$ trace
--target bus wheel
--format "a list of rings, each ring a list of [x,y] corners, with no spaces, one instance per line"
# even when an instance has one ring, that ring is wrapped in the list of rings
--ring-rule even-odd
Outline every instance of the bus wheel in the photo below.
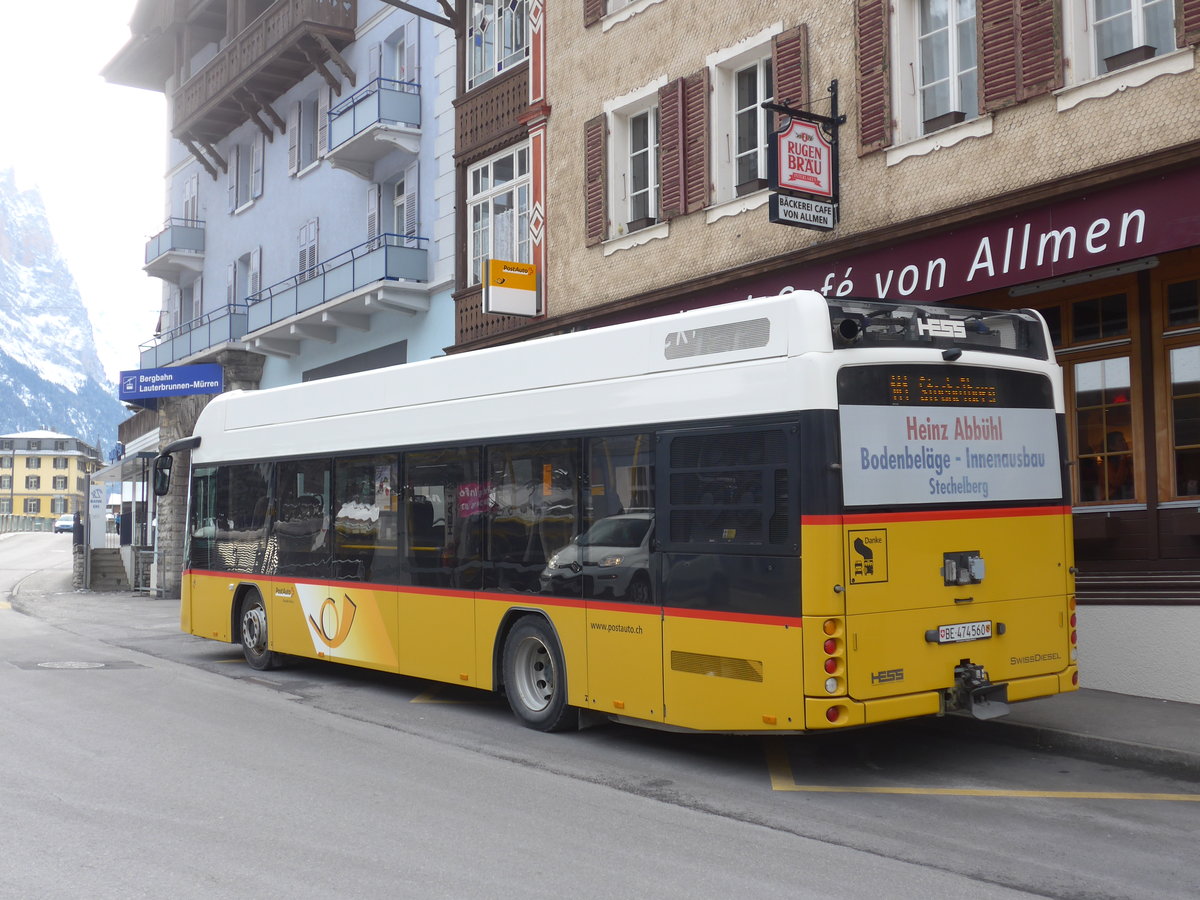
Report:
[[[504,688],[510,707],[518,719],[528,727],[547,732],[566,730],[576,724],[566,700],[567,691],[564,659],[559,643],[545,620],[538,616],[526,616],[517,622],[506,638],[503,653]]]
[[[268,625],[265,605],[257,591],[251,591],[243,601],[241,611],[241,635],[244,657],[251,668],[258,670],[276,669],[281,663],[280,655],[268,649]]]

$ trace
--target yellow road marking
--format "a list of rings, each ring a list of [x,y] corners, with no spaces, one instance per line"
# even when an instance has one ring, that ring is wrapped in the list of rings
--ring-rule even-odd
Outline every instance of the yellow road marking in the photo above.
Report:
[[[768,740],[766,750],[772,790],[790,792],[942,796],[1054,799],[1135,800],[1149,801],[1200,802],[1200,794],[1073,791],[950,788],[834,786],[830,785],[797,785],[781,741]]]
[[[461,700],[443,699],[439,696],[440,692],[440,688],[434,688],[419,695],[410,700],[410,703],[441,704],[446,705],[478,705],[485,701],[479,700]]]

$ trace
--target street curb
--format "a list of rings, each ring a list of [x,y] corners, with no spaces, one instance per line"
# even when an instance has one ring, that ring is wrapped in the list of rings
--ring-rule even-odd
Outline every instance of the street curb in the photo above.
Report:
[[[1012,745],[1042,750],[1053,750],[1095,761],[1151,769],[1158,772],[1189,780],[1200,781],[1200,754],[1186,750],[1162,747],[1012,721],[977,722],[972,720],[940,719],[944,730],[976,731],[975,737],[984,737]]]

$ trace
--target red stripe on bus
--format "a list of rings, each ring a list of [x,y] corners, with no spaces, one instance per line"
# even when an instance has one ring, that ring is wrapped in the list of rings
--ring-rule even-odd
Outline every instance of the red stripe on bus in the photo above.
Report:
[[[242,581],[380,591],[411,595],[457,597],[491,601],[517,607],[522,605],[554,607],[595,611],[658,615],[680,618],[801,627],[802,620],[798,617],[792,617],[679,608],[591,601],[551,595],[461,591],[442,588],[428,588],[327,580],[309,580],[303,581],[281,576],[199,570],[185,570],[183,574],[227,578],[235,577]]]
[[[894,513],[866,513],[843,515],[814,515],[801,517],[801,525],[826,525],[859,524],[887,522],[946,521],[959,520],[1054,516],[1070,515],[1071,507],[1062,506],[1047,507],[1028,507],[964,510],[944,510]]]

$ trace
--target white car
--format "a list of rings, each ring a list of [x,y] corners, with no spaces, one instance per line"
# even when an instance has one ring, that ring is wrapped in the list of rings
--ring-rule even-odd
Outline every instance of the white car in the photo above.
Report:
[[[651,603],[653,598],[649,570],[650,543],[653,535],[653,513],[646,512],[617,515],[595,521],[591,528],[552,555],[540,577],[542,591],[548,593],[566,593],[577,595],[581,589],[587,599],[607,599],[638,603]]]
[[[74,526],[74,514],[69,513],[60,515],[54,524],[53,529],[54,533],[69,533],[73,532]]]

